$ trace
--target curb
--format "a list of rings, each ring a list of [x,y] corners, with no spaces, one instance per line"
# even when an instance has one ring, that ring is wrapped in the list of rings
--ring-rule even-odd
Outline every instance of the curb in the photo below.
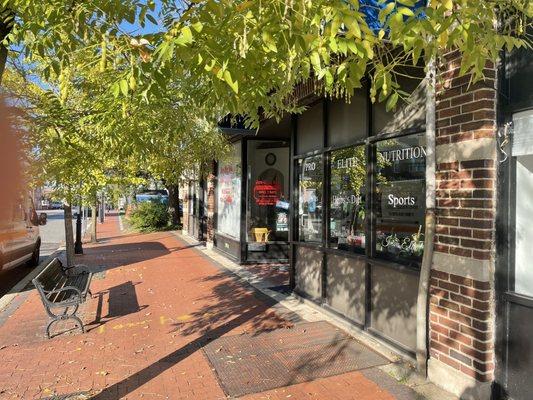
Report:
[[[0,312],[4,310],[16,297],[27,284],[36,276],[40,273],[45,266],[47,264],[54,258],[64,251],[66,247],[61,246],[52,253],[47,257],[35,268],[30,272],[21,280],[14,286],[11,289],[7,294],[0,298]]]

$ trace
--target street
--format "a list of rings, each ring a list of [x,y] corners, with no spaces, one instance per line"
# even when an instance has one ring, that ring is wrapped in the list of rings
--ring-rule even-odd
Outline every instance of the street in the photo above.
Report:
[[[40,226],[41,240],[41,262],[46,257],[53,253],[57,248],[64,244],[65,239],[64,218],[64,214],[63,210],[42,210],[37,213],[45,212],[47,215],[47,224],[43,226]],[[73,220],[73,228],[75,234],[75,220]]]
[[[48,216],[46,225],[38,227],[40,228],[41,243],[40,262],[44,260],[58,248],[64,244],[65,236],[63,210],[42,210],[37,213],[45,212]],[[15,285],[29,273],[32,270],[24,265],[21,265],[0,271],[0,297],[6,294]],[[75,228],[75,223],[73,220],[74,230]]]

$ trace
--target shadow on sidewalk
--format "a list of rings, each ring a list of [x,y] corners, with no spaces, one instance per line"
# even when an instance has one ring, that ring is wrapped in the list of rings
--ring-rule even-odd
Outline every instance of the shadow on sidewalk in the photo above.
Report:
[[[163,257],[179,251],[185,250],[190,248],[202,246],[202,244],[179,246],[168,248],[158,241],[147,241],[145,242],[110,244],[99,245],[85,249],[83,255],[76,257],[76,263],[86,263],[90,265],[101,264],[103,270],[108,270]]]
[[[245,283],[238,281],[234,275],[228,272],[222,272],[199,281],[213,281],[217,282],[210,296],[198,298],[197,301],[207,302],[207,305],[192,314],[192,320],[186,323],[174,323],[175,330],[186,336],[197,334],[201,336],[132,375],[104,389],[99,393],[90,398],[94,400],[117,399],[118,389],[122,398],[158,376],[201,349],[207,344],[239,327],[246,325],[256,334],[263,331],[293,327],[291,323],[272,312],[266,312],[277,302],[264,295]]]
[[[107,290],[101,291],[95,294],[98,298],[98,302],[95,320],[87,325],[89,332],[111,321],[120,317],[135,313],[148,308],[148,305],[139,306],[135,286],[140,283],[135,283],[128,281]],[[102,317],[103,303],[106,294],[108,298],[108,314]]]

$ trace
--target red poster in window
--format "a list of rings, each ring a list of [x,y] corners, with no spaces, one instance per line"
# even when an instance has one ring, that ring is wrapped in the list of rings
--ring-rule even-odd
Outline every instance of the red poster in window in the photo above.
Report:
[[[270,182],[257,180],[255,183],[253,191],[253,195],[257,205],[264,206],[270,206],[275,205],[281,196],[281,185],[277,182]]]

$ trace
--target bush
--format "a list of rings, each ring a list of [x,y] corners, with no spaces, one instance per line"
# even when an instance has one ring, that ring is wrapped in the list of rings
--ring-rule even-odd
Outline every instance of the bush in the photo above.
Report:
[[[136,207],[131,212],[129,219],[130,222],[133,227],[142,231],[150,231],[163,229],[167,227],[169,220],[169,216],[167,206],[160,202],[153,201],[147,202],[138,203]]]

